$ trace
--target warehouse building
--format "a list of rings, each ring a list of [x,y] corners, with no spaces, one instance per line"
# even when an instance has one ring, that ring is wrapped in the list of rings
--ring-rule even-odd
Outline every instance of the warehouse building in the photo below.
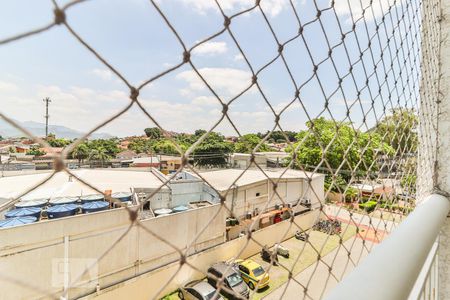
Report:
[[[324,198],[324,183],[325,175],[297,170],[265,170],[264,173],[258,169],[250,169],[246,170],[234,169],[223,170],[204,172],[200,174],[210,185],[222,195],[226,197],[226,202],[228,206],[233,212],[234,216],[238,218],[244,218],[247,214],[256,215],[260,212],[268,211],[280,205],[285,205],[296,206],[297,202],[313,209],[319,207]],[[277,188],[275,193],[272,181],[277,183]]]

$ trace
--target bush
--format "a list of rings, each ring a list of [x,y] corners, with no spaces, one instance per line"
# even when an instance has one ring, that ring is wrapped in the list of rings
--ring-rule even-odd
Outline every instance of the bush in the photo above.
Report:
[[[402,214],[407,214],[411,213],[414,209],[415,208],[411,207],[400,206],[397,204],[393,204],[389,206],[390,210],[394,212],[396,211]]]
[[[376,206],[377,206],[377,202],[375,201],[367,201],[367,202],[359,204],[359,208],[364,210],[369,213],[375,210]]]
[[[345,191],[345,202],[349,203],[354,201],[357,198],[358,194],[358,190],[354,188],[350,187]]]
[[[367,196],[362,196],[359,200],[360,203],[364,203],[368,202],[371,198]]]

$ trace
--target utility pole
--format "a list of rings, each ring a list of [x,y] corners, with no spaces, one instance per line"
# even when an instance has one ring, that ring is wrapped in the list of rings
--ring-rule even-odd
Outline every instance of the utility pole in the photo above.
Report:
[[[46,97],[46,98],[42,100],[46,103],[46,112],[45,116],[44,116],[46,120],[45,129],[45,137],[48,138],[48,126],[49,112],[48,114],[49,103],[51,102],[50,98]]]

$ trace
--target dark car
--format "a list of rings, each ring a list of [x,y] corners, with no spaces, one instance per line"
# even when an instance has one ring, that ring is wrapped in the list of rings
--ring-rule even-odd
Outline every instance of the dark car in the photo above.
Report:
[[[223,288],[219,291],[229,299],[249,298],[249,289],[243,280],[240,274],[230,265],[229,265],[224,262],[220,262],[211,266],[208,270],[207,278],[209,283],[214,287],[218,288],[218,281],[222,278],[224,278],[224,282],[223,285],[228,289],[228,291]],[[241,294],[241,297],[236,296]]]
[[[224,300],[220,295],[215,288],[205,281],[194,281],[187,284],[182,288],[180,288],[178,295],[180,299],[193,300]]]

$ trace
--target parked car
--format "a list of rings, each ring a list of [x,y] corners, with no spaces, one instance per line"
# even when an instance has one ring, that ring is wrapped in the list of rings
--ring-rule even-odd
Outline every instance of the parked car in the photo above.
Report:
[[[198,281],[193,281],[188,283],[184,287],[179,289],[178,295],[180,299],[193,300],[224,300],[214,287],[209,284],[208,282],[204,281],[196,280]]]
[[[259,290],[269,285],[270,280],[269,276],[262,267],[261,265],[250,259],[244,260],[239,259],[235,261],[243,280],[246,282],[250,289],[254,290],[257,285]]]
[[[241,277],[240,272],[235,270],[232,266],[227,264],[224,262],[220,262],[211,266],[208,270],[208,274],[207,278],[209,283],[218,290],[218,283],[219,279],[224,278],[224,286],[233,292],[231,292],[221,288],[220,292],[230,299],[237,299],[241,297],[236,297],[236,295],[240,295],[244,298],[249,298],[249,289]]]
[[[289,249],[288,249],[280,244],[276,244],[275,243],[274,248],[277,252],[277,254],[282,256],[286,258],[289,258]]]
[[[309,235],[307,233],[299,231],[296,231],[295,236],[295,238],[302,241],[306,241],[309,237]]]

